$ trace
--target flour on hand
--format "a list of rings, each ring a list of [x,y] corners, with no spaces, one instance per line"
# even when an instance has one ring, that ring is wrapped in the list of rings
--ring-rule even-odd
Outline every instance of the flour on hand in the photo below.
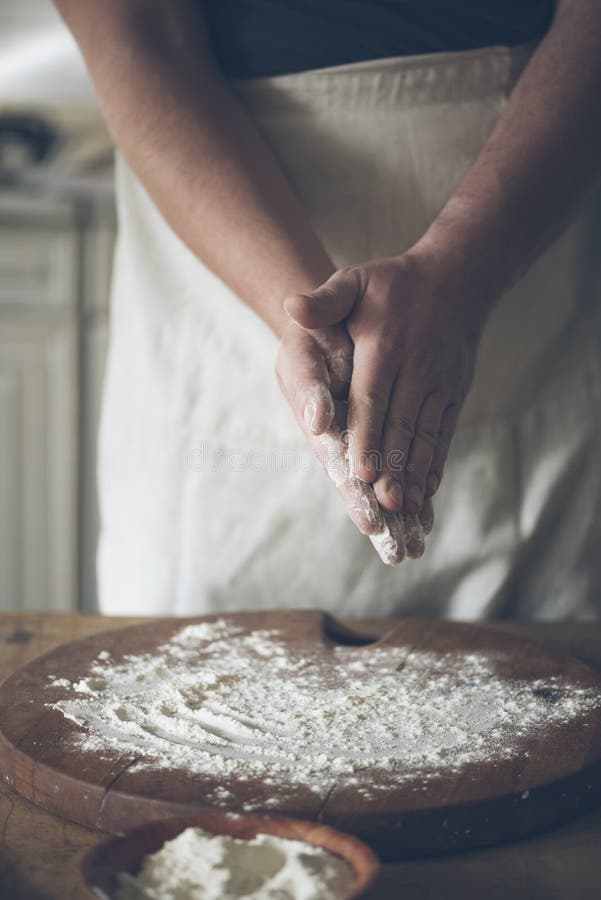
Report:
[[[397,565],[408,555],[414,558],[422,556],[425,548],[425,533],[418,516],[399,513],[391,513],[381,509],[372,486],[356,477],[353,472],[352,455],[342,436],[343,432],[332,430],[319,436],[320,455],[326,471],[331,481],[343,494],[350,513],[354,512],[365,518],[372,526],[379,527],[377,532],[369,535],[372,544],[385,564],[390,565]]]

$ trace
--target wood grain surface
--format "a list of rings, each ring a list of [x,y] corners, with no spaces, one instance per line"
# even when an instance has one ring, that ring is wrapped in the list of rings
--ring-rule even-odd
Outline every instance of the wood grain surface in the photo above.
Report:
[[[599,900],[599,848],[601,844],[601,808],[560,827],[515,842],[449,856],[385,864],[372,900],[462,900],[473,895],[499,900]],[[81,900],[83,894],[79,868],[82,855],[99,841],[97,832],[56,817],[14,794],[0,781],[0,896],[18,900]],[[31,613],[0,613],[0,681],[23,664],[63,642],[143,620],[77,614]],[[576,656],[601,671],[601,623],[587,622],[486,622],[487,628],[544,641],[545,645]],[[391,623],[381,619],[348,623],[377,635],[389,629]]]
[[[601,796],[601,713],[598,709],[560,726],[551,726],[525,738],[519,759],[494,758],[428,782],[426,791],[419,778],[398,784],[392,776],[378,800],[366,798],[342,780],[334,780],[323,797],[302,788],[283,792],[280,800],[258,780],[226,783],[234,798],[225,807],[238,812],[251,797],[258,810],[320,821],[365,839],[385,858],[399,858],[466,849],[518,837],[572,818],[598,803]],[[59,649],[29,664],[6,682],[0,691],[0,765],[6,781],[18,794],[49,810],[91,827],[114,832],[168,815],[188,815],[206,808],[205,797],[220,781],[176,770],[130,769],[136,757],[118,752],[98,754],[72,751],[70,737],[81,729],[45,704],[56,699],[47,686],[49,674],[79,680],[100,650],[108,650],[117,661],[128,653],[150,652],[184,625],[213,618],[164,620],[95,636]],[[601,690],[600,676],[579,661],[535,643],[486,628],[440,621],[406,620],[391,627],[377,643],[363,641],[318,612],[275,612],[228,615],[234,624],[249,631],[266,628],[279,630],[288,646],[314,656],[326,676],[333,646],[342,642],[349,653],[364,654],[384,645],[398,650],[399,680],[406,675],[413,651],[421,649],[440,654],[458,650],[475,651],[493,656],[499,677],[520,681],[562,675],[575,685]]]

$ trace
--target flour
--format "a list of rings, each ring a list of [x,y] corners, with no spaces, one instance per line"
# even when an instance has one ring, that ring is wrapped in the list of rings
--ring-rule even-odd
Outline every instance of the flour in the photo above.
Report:
[[[370,540],[384,562],[389,565],[396,565],[406,557],[417,558],[422,556],[425,550],[425,531],[417,515],[411,514],[399,514],[382,511],[383,521],[382,529],[377,533],[370,536]]]
[[[374,535],[370,535],[370,539],[374,547],[377,551],[382,561],[389,565],[393,565],[403,560],[406,554],[406,541],[404,525],[401,516],[388,512],[382,511],[383,521],[382,529]]]
[[[313,434],[320,434],[324,428],[328,428],[333,420],[335,413],[334,403],[329,388],[324,384],[320,382],[312,388],[311,398],[307,403],[304,410],[304,419],[305,425],[308,431]]]
[[[327,474],[337,488],[344,488],[345,499],[350,508],[364,516],[374,526],[380,525],[379,531],[368,536],[383,562],[389,565],[396,565],[404,559],[408,547],[413,558],[423,555],[425,547],[425,533],[417,515],[391,513],[380,509],[372,486],[353,475],[352,462],[352,455],[342,438],[342,434],[333,431],[318,436],[322,449],[322,458]]]
[[[319,440],[324,452],[324,463],[327,474],[335,486],[339,487],[350,478],[350,469],[346,449],[341,439],[332,433],[325,433],[319,436]]]
[[[238,897],[253,900],[341,900],[350,894],[355,880],[351,867],[342,859],[322,849],[303,842],[261,834],[250,840],[241,840],[226,836],[214,836],[197,828],[188,828],[171,841],[166,842],[159,851],[145,858],[137,876],[121,873],[115,900],[233,900]]]
[[[424,783],[476,763],[522,757],[526,738],[541,734],[601,705],[599,692],[573,684],[560,675],[532,681],[507,680],[496,673],[506,657],[456,651],[440,654],[400,647],[327,647],[312,654],[284,645],[279,631],[258,630],[247,632],[223,619],[182,628],[166,643],[147,654],[131,655],[118,662],[100,653],[83,678],[72,683],[62,677],[49,681],[55,692],[52,705],[85,730],[73,732],[71,751],[118,752],[137,760],[132,768],[181,769],[219,783],[213,791],[207,786],[207,801],[219,806],[232,806],[239,786],[257,778],[272,796],[245,797],[245,809],[275,806],[298,786],[323,796],[341,780],[368,796],[415,778]]]

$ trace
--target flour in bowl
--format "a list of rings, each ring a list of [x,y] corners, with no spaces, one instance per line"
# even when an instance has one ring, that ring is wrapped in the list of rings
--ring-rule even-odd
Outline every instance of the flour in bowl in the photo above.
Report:
[[[355,880],[353,871],[346,861],[323,849],[305,843],[262,833],[250,840],[212,835],[198,828],[188,828],[172,840],[166,842],[160,850],[144,859],[141,869],[136,875],[121,873],[115,900],[235,900],[240,897],[249,900],[342,900],[350,895]]]
[[[370,647],[318,646],[313,653],[286,644],[278,630],[244,630],[223,619],[183,627],[152,653],[130,655],[118,661],[101,652],[81,680],[54,679],[51,683],[58,690],[51,704],[83,729],[72,732],[72,752],[123,753],[136,759],[129,771],[139,768],[181,769],[217,783],[206,796],[207,801],[220,806],[231,805],[236,784],[259,782],[265,787],[256,804],[246,799],[244,809],[277,806],[283,790],[301,787],[324,797],[337,783],[351,784],[365,797],[410,780],[429,781],[484,761],[512,760],[523,756],[528,739],[564,725],[601,705],[599,691],[571,683],[560,675],[540,680],[511,680],[498,675],[503,659],[472,652],[437,653],[392,646]]]

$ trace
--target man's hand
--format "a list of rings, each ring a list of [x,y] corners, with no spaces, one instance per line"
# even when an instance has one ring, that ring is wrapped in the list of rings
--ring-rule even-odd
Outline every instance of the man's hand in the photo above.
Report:
[[[309,294],[296,294],[285,301],[289,315],[312,334],[321,334],[323,330],[344,322],[353,346],[353,366],[349,392],[348,426],[353,474],[361,481],[374,484],[375,493],[384,510],[418,516],[424,509],[424,501],[435,493],[442,478],[444,465],[460,409],[471,383],[482,322],[466,296],[453,296],[451,279],[418,255],[407,253],[398,257],[382,259],[336,271],[323,285]]]
[[[346,327],[340,325],[309,331],[292,321],[283,336],[276,369],[279,384],[310,444],[342,498],[350,518],[362,533],[369,535],[384,562],[397,565],[406,556],[416,559],[424,552],[424,536],[432,529],[433,513],[431,502],[427,500],[419,516],[404,516],[382,511],[372,486],[352,473],[349,460],[348,399],[353,363],[353,345]]]
[[[292,321],[283,335],[276,367],[276,375],[279,384],[310,444],[345,501],[350,518],[364,534],[373,534],[382,528],[382,517],[373,489],[368,485],[353,485],[346,461],[346,449],[344,438],[347,399],[352,369],[352,344],[345,327],[341,326],[308,331]]]

